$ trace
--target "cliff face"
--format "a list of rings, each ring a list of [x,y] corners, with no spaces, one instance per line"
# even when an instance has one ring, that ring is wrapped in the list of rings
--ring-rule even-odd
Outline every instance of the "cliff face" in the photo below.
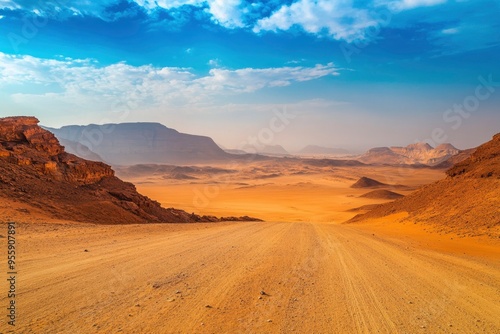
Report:
[[[139,194],[133,184],[124,182],[114,176],[114,172],[111,167],[101,162],[88,161],[66,152],[52,133],[38,126],[38,120],[33,117],[0,118],[0,197],[25,203],[42,210],[52,217],[65,220],[99,223],[122,223],[175,222],[220,221],[215,217],[203,217],[180,210],[163,208],[159,203]],[[240,218],[230,217],[226,220],[253,220],[248,217]]]
[[[62,180],[84,184],[90,184],[95,183],[101,180],[105,177],[114,176],[114,173],[110,166],[103,163],[87,161],[70,154],[66,153],[53,134],[39,127],[37,118],[32,117],[12,117],[0,119],[0,157],[8,162],[22,166],[30,166],[35,170],[44,175],[50,175],[53,179],[61,181]]]

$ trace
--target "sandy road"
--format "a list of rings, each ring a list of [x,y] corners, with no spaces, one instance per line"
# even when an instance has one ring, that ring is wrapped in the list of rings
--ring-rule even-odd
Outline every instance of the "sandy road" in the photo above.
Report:
[[[19,245],[18,319],[15,333],[377,333],[500,333],[500,259],[448,254],[423,248],[403,240],[376,235],[354,226],[306,223],[241,223],[233,224],[176,226],[158,225],[137,226],[47,225],[40,226],[24,225],[18,227]],[[2,315],[0,333],[9,332]],[[2,291],[0,301],[3,310],[7,301]],[[1,290],[6,291],[6,285],[2,281]],[[6,255],[2,246],[0,257]]]

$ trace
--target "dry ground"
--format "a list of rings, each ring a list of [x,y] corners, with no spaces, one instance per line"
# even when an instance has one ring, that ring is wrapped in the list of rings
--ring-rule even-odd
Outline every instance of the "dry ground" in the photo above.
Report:
[[[393,190],[404,195],[411,193],[416,187],[444,178],[445,174],[442,170],[383,167],[318,167],[305,165],[301,163],[272,163],[256,163],[243,166],[237,165],[220,165],[221,169],[234,170],[234,173],[206,175],[202,172],[189,174],[196,178],[189,180],[179,180],[160,173],[152,175],[120,174],[121,177],[136,184],[139,192],[157,200],[167,207],[173,206],[191,212],[221,216],[246,214],[269,221],[292,221],[341,222],[350,218],[355,214],[346,211],[356,207],[387,201],[358,197],[374,189],[354,189],[349,187],[361,177],[366,176],[387,184],[408,186],[408,188],[399,188]]]
[[[340,223],[356,214],[348,209],[381,202],[358,197],[371,190],[349,188],[360,176],[368,176],[385,183],[408,185],[410,189],[397,189],[398,193],[407,194],[416,186],[442,178],[444,174],[440,171],[358,167],[350,168],[251,165],[242,167],[228,179],[199,175],[195,179],[183,180],[167,179],[164,175],[136,176],[127,178],[138,183],[139,191],[165,204],[202,214],[237,215],[250,214],[270,221],[263,223],[236,223],[103,226],[65,222],[53,222],[34,209],[18,204],[0,203],[0,217],[18,222],[18,321],[15,333],[312,333],[500,333],[500,246],[498,240],[463,237],[426,231],[422,225],[393,223],[400,217],[391,217],[368,224],[346,225]],[[193,201],[195,191],[214,190],[205,206]],[[7,281],[0,277],[0,306],[5,310]],[[0,237],[0,257],[6,258],[6,240]],[[2,316],[0,333],[7,333],[6,318]],[[6,236],[6,224],[0,224],[0,235]]]
[[[479,246],[470,240],[463,249],[432,249],[445,246],[436,239],[401,238],[355,226],[304,222],[286,223],[269,222],[178,225],[95,226],[91,225],[18,224],[18,249],[20,256],[18,282],[18,322],[15,333],[348,333],[498,333],[500,329],[500,253],[498,247]],[[447,244],[464,245],[463,240],[446,240]],[[0,305],[6,305],[5,294],[1,294]],[[6,287],[3,279],[1,288],[4,292]]]

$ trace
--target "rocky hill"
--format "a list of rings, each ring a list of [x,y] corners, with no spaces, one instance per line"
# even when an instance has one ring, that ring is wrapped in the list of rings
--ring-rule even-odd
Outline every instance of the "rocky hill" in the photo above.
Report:
[[[183,164],[206,163],[227,161],[234,156],[224,151],[209,137],[184,134],[158,123],[123,123],[121,124],[112,124],[79,126],[75,125],[65,126],[59,129],[45,128],[55,134],[58,139],[75,142],[88,148],[92,152],[101,157],[103,161],[112,165],[161,164]],[[81,154],[86,150],[79,150],[79,157],[90,158]]]
[[[39,120],[33,117],[9,117],[0,119],[0,198],[20,202],[41,210],[51,217],[64,220],[110,224],[121,223],[182,222],[211,221],[220,221],[217,217],[200,216],[171,208],[166,210],[159,203],[139,194],[133,184],[124,182],[116,177],[111,167],[101,162],[88,161],[66,152],[54,135],[38,126]],[[238,218],[228,217],[223,220],[254,220],[249,217]]]
[[[453,156],[446,160],[438,164],[433,166],[433,168],[440,169],[448,169],[454,166],[454,165],[463,161],[470,157],[474,152],[477,148],[473,148],[471,149],[463,150],[458,153],[458,154]]]
[[[434,148],[426,143],[417,143],[402,147],[381,147],[371,149],[357,159],[360,161],[369,164],[382,164],[403,165],[401,164],[411,165],[415,164],[436,165],[460,153],[460,151],[450,144],[442,144]]]
[[[485,235],[497,238],[500,237],[500,134],[496,134],[492,140],[478,147],[470,157],[448,169],[446,178],[433,184],[427,185],[407,196],[391,203],[381,205],[365,214],[354,217],[350,222],[355,222],[388,216],[396,213],[407,212],[408,216],[403,220],[426,224],[431,224],[439,230],[447,232],[455,232],[459,234],[474,235]]]

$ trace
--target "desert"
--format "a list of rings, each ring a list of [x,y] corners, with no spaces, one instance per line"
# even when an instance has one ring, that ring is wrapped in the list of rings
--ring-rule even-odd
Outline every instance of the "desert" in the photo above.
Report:
[[[2,240],[7,237],[6,224],[15,224],[18,257],[17,310],[23,316],[16,322],[16,332],[50,333],[284,333],[416,333],[494,333],[500,328],[498,294],[500,260],[498,213],[498,179],[499,135],[449,170],[430,167],[368,165],[347,160],[315,160],[255,156],[253,160],[179,166],[150,164],[110,167],[100,162],[90,162],[67,154],[51,133],[39,127],[35,118],[8,118],[1,120],[4,152],[2,163]],[[487,215],[471,226],[462,220],[429,217],[424,208],[434,201],[420,201],[416,208],[404,202],[428,196],[442,196],[434,187],[467,187],[467,181],[490,192],[487,202],[476,203],[465,193],[460,206],[478,216]],[[93,196],[101,201],[97,208],[90,197],[80,209],[95,212],[72,220],[70,193],[65,191],[66,203],[50,183],[69,181],[78,197]],[[31,181],[31,185],[9,184],[7,171],[16,172],[12,179],[30,177],[45,183],[47,196],[35,200],[29,196],[42,187]],[[264,221],[203,221],[202,217],[240,217],[249,214]],[[47,162],[43,159],[55,160],[59,173],[46,170]],[[123,201],[127,198],[148,211],[137,211]],[[3,306],[8,300],[4,294],[0,300]],[[72,169],[64,165],[69,159],[73,164]],[[161,207],[183,208],[166,210]]]
[[[0,0],[0,334],[500,334],[500,2],[489,0],[173,0],[52,0],[48,1]]]

